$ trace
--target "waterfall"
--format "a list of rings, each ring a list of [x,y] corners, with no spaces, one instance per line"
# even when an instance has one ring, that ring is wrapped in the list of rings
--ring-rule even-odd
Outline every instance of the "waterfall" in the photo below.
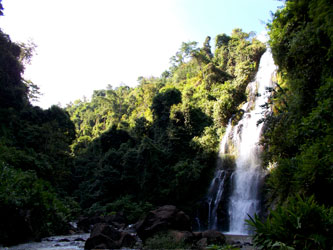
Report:
[[[260,212],[260,189],[265,173],[261,167],[260,156],[261,149],[258,144],[260,139],[263,124],[257,125],[257,122],[264,116],[262,107],[268,100],[269,96],[266,90],[267,87],[272,87],[272,78],[275,73],[276,68],[269,48],[261,57],[258,71],[255,80],[246,87],[249,95],[248,102],[244,104],[242,108],[244,112],[242,119],[233,127],[230,120],[220,145],[219,166],[217,169],[207,195],[207,202],[209,207],[208,224],[208,229],[218,229],[218,212],[219,204],[224,193],[226,179],[225,168],[223,161],[224,157],[232,155],[235,160],[235,168],[233,172],[230,176],[230,191],[226,200],[228,204],[226,205],[228,225],[228,233],[237,234],[246,234],[250,233],[246,225],[245,221],[248,217]]]

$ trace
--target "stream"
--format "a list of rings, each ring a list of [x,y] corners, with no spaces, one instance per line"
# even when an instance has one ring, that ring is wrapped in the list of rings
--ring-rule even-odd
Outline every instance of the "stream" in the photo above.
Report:
[[[66,250],[84,250],[84,246],[85,242],[89,237],[90,233],[85,233],[87,234],[80,234],[61,236],[53,236],[45,238],[43,238],[41,242],[31,242],[18,245],[10,247],[1,247],[0,245],[0,250]]]

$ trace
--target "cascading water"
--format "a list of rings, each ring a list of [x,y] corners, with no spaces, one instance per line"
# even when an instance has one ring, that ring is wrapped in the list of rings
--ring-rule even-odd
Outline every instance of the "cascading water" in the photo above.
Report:
[[[255,81],[251,82],[247,87],[249,94],[248,102],[244,104],[242,108],[244,112],[243,116],[236,126],[232,126],[230,121],[227,127],[226,132],[220,145],[220,159],[227,155],[233,155],[235,159],[235,171],[230,175],[231,185],[230,197],[228,199],[227,213],[229,224],[229,228],[228,233],[237,234],[248,234],[249,230],[246,226],[245,220],[252,216],[260,211],[260,189],[265,173],[261,168],[260,155],[260,147],[258,144],[262,129],[263,124],[257,125],[257,123],[263,116],[261,106],[267,102],[269,96],[266,90],[267,87],[272,87],[272,79],[276,69],[270,50],[268,48],[261,58]],[[218,229],[218,207],[224,192],[226,177],[224,164],[222,159],[221,163],[216,172],[208,193],[206,201],[208,205],[208,229]]]

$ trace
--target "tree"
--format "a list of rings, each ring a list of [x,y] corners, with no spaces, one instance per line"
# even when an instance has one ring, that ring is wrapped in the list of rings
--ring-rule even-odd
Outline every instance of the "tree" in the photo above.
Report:
[[[209,57],[210,59],[214,56],[213,55],[211,51],[211,48],[210,43],[211,37],[209,36],[207,36],[204,42],[202,50],[203,50],[207,57]]]
[[[186,60],[187,59],[191,57],[195,51],[198,51],[197,44],[197,42],[193,41],[189,42],[183,42],[179,50],[179,51],[176,52],[176,55],[171,57],[170,60],[170,61],[174,68],[175,67],[179,66],[185,62]]]
[[[154,97],[153,102],[151,108],[153,110],[154,118],[157,122],[158,126],[162,128],[167,126],[168,124],[170,113],[170,109],[172,105],[177,104],[182,101],[181,100],[181,95],[180,91],[174,88],[170,89],[168,89],[163,92],[161,92]]]

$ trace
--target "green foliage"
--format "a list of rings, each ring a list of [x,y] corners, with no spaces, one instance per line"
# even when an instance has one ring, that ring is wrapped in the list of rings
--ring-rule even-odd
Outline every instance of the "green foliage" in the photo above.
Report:
[[[9,36],[5,34],[0,29],[0,110],[5,109],[11,108],[18,109],[22,108],[27,102],[27,88],[24,84],[21,77],[21,73],[23,73],[23,66],[19,60],[21,51],[20,47],[16,44],[11,42]]]
[[[145,241],[143,249],[189,249],[191,245],[186,244],[185,242],[181,240],[177,241],[171,233],[166,232],[162,232],[157,234],[152,237],[149,238]]]
[[[181,102],[181,95],[180,91],[174,88],[170,89],[166,89],[165,91],[161,92],[154,96],[153,101],[151,108],[153,112],[154,116],[154,118],[157,122],[157,125],[162,128],[166,125],[168,124],[168,122],[170,115],[170,109],[172,105],[177,104]]]
[[[228,245],[222,245],[224,246],[216,245],[210,245],[205,248],[208,250],[240,250],[240,248],[235,247]]]
[[[194,52],[198,50],[197,47],[197,42],[193,41],[189,42],[183,42],[179,50],[180,51],[177,51],[176,55],[171,57],[170,60],[171,63],[173,67],[175,67],[179,66],[185,62],[185,60],[189,58]]]
[[[267,181],[267,194],[271,202],[277,203],[277,207],[269,216],[266,221],[261,222],[257,216],[248,223],[255,227],[256,233],[254,239],[257,245],[264,249],[330,249],[332,245],[332,200],[327,195],[327,190],[332,190],[333,184],[333,158],[332,143],[333,139],[332,120],[333,97],[332,80],[333,75],[332,64],[332,17],[333,9],[330,1],[320,0],[294,0],[286,2],[285,7],[279,10],[274,14],[272,23],[269,25],[270,43],[275,61],[279,68],[278,82],[270,103],[274,112],[264,120],[266,128],[262,142],[265,148],[264,161],[272,166]],[[299,198],[300,193],[304,198]]]
[[[333,106],[332,99],[333,95],[332,82],[333,73],[332,66],[332,43],[331,20],[333,8],[327,1],[313,0],[311,1],[288,1],[285,7],[275,13],[273,22],[270,26],[270,42],[274,58],[280,69],[279,84],[273,95],[272,102],[274,113],[266,119],[267,128],[262,143],[266,148],[265,161],[276,162],[276,167],[272,172],[268,180],[271,196],[281,201],[285,200],[290,193],[303,193],[310,196],[314,194],[317,200],[323,204],[332,205],[332,201],[324,195],[326,191],[332,189],[333,181],[332,161],[333,157],[331,146],[333,133],[332,128],[332,111]]]
[[[17,170],[7,164],[0,162],[0,212],[1,216],[0,237],[0,243],[10,244],[19,240],[32,238],[37,239],[45,236],[63,233],[68,227],[67,221],[70,215],[70,208],[65,205],[63,201],[59,200],[55,192],[48,183],[38,178],[33,171],[27,171]]]
[[[131,223],[135,223],[150,211],[153,209],[153,205],[148,202],[142,202],[144,201],[136,202],[132,200],[134,200],[133,196],[127,195],[126,195],[113,202],[106,205],[106,213],[111,214],[114,212],[122,212],[126,217],[128,222]]]
[[[33,53],[33,45],[17,44],[11,42],[9,36],[0,31],[0,144],[0,212],[1,216],[0,237],[0,243],[13,244],[25,240],[38,239],[46,235],[64,233],[68,228],[68,222],[71,211],[77,212],[78,208],[76,203],[69,197],[71,188],[71,175],[72,159],[70,153],[70,145],[75,137],[75,128],[68,115],[63,109],[53,106],[47,110],[43,110],[38,107],[31,106],[28,99],[35,98],[38,93],[38,87],[32,83],[22,78],[24,67],[23,63],[28,63]],[[58,197],[62,197],[61,201]]]
[[[320,205],[314,200],[314,196],[307,198],[298,197],[290,197],[285,205],[279,206],[274,210],[270,212],[269,216],[266,221],[262,222],[257,215],[249,220],[248,223],[255,228],[255,233],[253,240],[256,245],[259,249],[305,249],[330,249],[333,245],[333,210]]]

